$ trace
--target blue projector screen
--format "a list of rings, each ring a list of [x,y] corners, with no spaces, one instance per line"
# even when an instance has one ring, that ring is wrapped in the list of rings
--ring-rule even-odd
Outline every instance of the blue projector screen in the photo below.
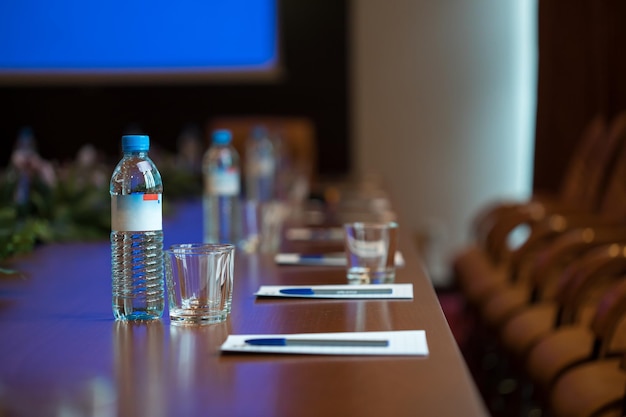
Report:
[[[189,75],[272,72],[278,64],[278,37],[276,0],[111,0],[102,1],[81,0],[21,0],[0,2],[0,75],[24,77],[43,75],[61,76],[118,75]]]

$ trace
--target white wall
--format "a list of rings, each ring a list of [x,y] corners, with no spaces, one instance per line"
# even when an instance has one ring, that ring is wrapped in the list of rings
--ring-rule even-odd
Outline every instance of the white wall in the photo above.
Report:
[[[440,256],[431,263],[431,276],[436,285],[446,283],[450,256],[468,241],[470,220],[488,202],[505,197],[523,198],[530,194],[534,129],[536,77],[536,0],[352,0],[352,99],[353,164],[359,172],[378,172],[384,178],[398,206],[403,226],[413,233],[433,232]]]

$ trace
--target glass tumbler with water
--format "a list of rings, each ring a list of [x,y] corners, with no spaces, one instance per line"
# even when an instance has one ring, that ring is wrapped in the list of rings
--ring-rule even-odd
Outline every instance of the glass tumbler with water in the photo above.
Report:
[[[395,281],[395,255],[397,247],[397,234],[398,226],[396,222],[382,223],[373,223],[355,222],[344,224],[347,264],[347,276],[349,283],[365,284],[374,283],[389,283]]]

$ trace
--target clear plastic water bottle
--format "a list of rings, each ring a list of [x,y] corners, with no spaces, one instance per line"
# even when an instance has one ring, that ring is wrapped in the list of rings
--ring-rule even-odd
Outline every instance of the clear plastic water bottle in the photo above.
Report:
[[[12,164],[16,170],[17,184],[14,196],[14,200],[18,207],[28,204],[30,190],[34,167],[39,159],[36,143],[32,129],[29,127],[23,127],[20,131],[11,156]]]
[[[162,181],[159,171],[148,155],[150,143],[147,135],[127,135],[122,137],[123,157],[114,170],[110,183],[111,205],[112,303],[114,316],[118,320],[149,320],[161,318],[164,310],[163,241],[162,222]]]
[[[232,144],[232,133],[228,130],[217,130],[213,132],[211,145],[204,155],[203,160],[203,172],[204,184],[203,199],[204,221],[204,235],[203,239],[205,243],[225,243],[240,244],[242,234],[240,192],[240,169],[239,156]]]
[[[266,129],[262,127],[256,127],[248,139],[246,145],[246,195],[248,200],[254,200],[260,202],[266,202],[274,199],[275,185],[276,157],[274,147]]]

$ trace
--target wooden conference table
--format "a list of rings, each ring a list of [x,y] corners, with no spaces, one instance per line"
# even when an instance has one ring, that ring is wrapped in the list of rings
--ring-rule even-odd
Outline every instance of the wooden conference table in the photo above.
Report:
[[[235,280],[232,314],[225,323],[200,327],[170,326],[168,317],[154,323],[134,324],[115,322],[111,312],[110,249],[108,242],[43,245],[31,254],[12,263],[26,275],[23,279],[0,279],[0,416],[192,416],[481,416],[488,415],[443,315],[434,291],[407,237],[401,234],[400,247],[407,264],[397,271],[397,282],[411,282],[414,286],[414,300],[363,300],[256,299],[253,294],[260,285],[345,284],[345,271],[343,267],[276,266],[271,255],[236,255]],[[413,330],[425,330],[430,353],[427,357],[384,357],[301,355],[220,354],[219,347],[229,334]],[[182,204],[174,215],[164,220],[165,244],[201,241],[201,206],[197,202]],[[302,252],[314,252],[320,249],[313,243],[300,243],[289,249]]]

